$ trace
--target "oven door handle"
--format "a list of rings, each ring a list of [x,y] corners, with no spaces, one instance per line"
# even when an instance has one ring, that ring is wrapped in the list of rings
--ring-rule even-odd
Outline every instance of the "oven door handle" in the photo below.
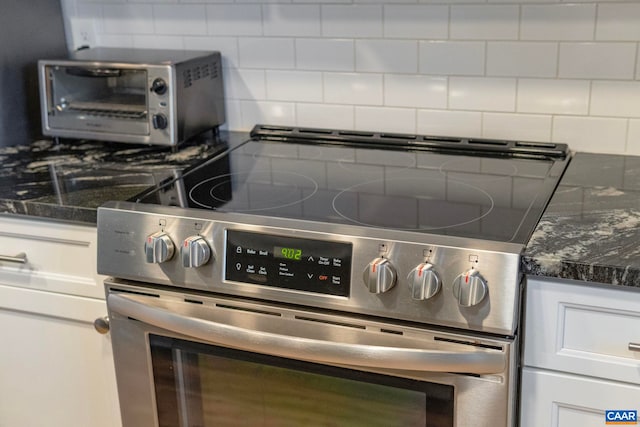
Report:
[[[378,368],[410,371],[463,373],[478,374],[494,374],[503,373],[506,368],[506,353],[498,349],[479,348],[467,351],[449,351],[429,349],[393,347],[345,343],[278,334],[248,329],[175,313],[166,307],[167,301],[160,304],[157,298],[138,295],[109,294],[107,298],[109,310],[173,333],[184,335],[205,342],[255,352],[289,358],[329,364],[348,365],[355,367]]]

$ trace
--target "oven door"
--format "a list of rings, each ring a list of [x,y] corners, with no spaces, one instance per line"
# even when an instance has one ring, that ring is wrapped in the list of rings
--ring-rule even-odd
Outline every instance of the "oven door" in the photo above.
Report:
[[[147,136],[150,132],[148,109],[147,69],[140,69],[78,64],[71,65],[46,65],[41,72],[46,79],[44,87],[46,93],[40,95],[44,98],[45,117],[45,130],[50,134],[65,136],[65,131],[68,133],[75,132],[79,135],[86,133],[93,135],[102,133]]]
[[[171,426],[366,426],[492,427],[512,425],[515,391],[513,341],[481,338],[322,312],[244,300],[189,294],[111,282],[106,287],[118,387],[124,427]]]

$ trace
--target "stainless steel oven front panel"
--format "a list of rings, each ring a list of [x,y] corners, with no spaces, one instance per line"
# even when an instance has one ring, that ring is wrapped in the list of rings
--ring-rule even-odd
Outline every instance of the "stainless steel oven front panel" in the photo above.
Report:
[[[350,312],[489,333],[512,336],[516,333],[520,297],[519,246],[508,244],[425,234],[333,224],[329,226],[306,221],[239,214],[230,215],[218,212],[200,210],[192,217],[185,215],[196,211],[180,209],[177,216],[175,208],[119,202],[98,209],[99,230],[98,269],[101,274],[127,279],[154,283],[207,292],[213,292]],[[231,279],[224,269],[229,258],[227,236],[233,230],[251,232],[274,238],[296,238],[333,243],[352,245],[351,269],[342,280],[350,282],[349,297],[246,283]],[[470,268],[479,270],[488,283],[488,294],[479,305],[471,307],[461,307],[454,295],[453,288],[456,277]],[[442,289],[430,300],[417,300],[412,297],[407,277],[411,271],[426,259],[432,263],[442,279]],[[382,255],[397,269],[397,283],[390,291],[379,294],[370,292],[363,280],[363,272],[371,261]],[[195,235],[202,236],[211,248],[211,259],[199,268],[184,268],[178,251],[185,239]],[[162,230],[176,245],[176,253],[169,261],[159,264],[146,262],[144,247],[147,237]],[[296,280],[305,281],[304,275]]]
[[[239,298],[213,296],[202,293],[169,291],[111,278],[107,283],[107,298],[119,394],[124,427],[149,427],[158,425],[158,414],[149,341],[150,334],[181,339],[202,344],[265,354],[288,360],[303,360],[318,366],[334,366],[397,378],[406,378],[428,383],[453,386],[454,426],[498,427],[513,425],[516,382],[516,342],[511,339],[483,338],[471,335],[433,330],[401,323],[380,322],[367,318],[265,303]]]

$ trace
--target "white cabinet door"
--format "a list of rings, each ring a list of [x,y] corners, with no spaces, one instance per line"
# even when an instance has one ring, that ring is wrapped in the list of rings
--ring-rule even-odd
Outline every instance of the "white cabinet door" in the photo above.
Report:
[[[640,384],[640,352],[630,349],[630,344],[640,344],[640,294],[637,290],[620,287],[619,289],[582,285],[577,282],[570,283],[540,280],[527,280],[524,340],[524,365],[630,383]]]
[[[632,385],[556,372],[524,367],[522,377],[520,427],[601,427],[605,425],[605,410],[638,410],[640,403],[640,386]]]
[[[94,319],[106,315],[106,305],[103,300],[21,288],[0,284],[0,427],[116,427],[121,425],[109,335],[99,335],[92,326]]]

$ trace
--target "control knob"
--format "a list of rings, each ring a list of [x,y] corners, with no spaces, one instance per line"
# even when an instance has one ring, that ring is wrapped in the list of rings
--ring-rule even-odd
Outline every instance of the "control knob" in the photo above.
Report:
[[[168,121],[166,116],[164,114],[158,113],[160,114],[154,114],[152,117],[152,124],[155,130],[156,129],[162,129],[160,130],[166,129],[168,125]]]
[[[459,275],[454,281],[453,286],[453,295],[457,298],[460,305],[466,307],[470,307],[479,304],[485,297],[488,291],[486,280],[481,276],[478,270],[471,269]]]
[[[370,262],[363,273],[363,280],[370,292],[378,294],[389,291],[395,284],[397,274],[396,273],[395,269],[388,259],[380,257]]]
[[[411,297],[416,300],[426,300],[431,298],[437,294],[441,286],[441,282],[440,278],[434,269],[432,263],[421,263],[410,272],[407,278],[411,292]]]
[[[196,268],[205,264],[209,261],[211,254],[211,250],[205,239],[201,236],[191,236],[184,240],[180,250],[181,254],[182,264],[185,268]]]
[[[151,263],[162,263],[171,259],[173,256],[175,248],[174,244],[168,235],[164,231],[159,231],[148,236],[145,242],[144,248],[146,257],[146,262]]]
[[[167,90],[167,83],[161,78],[157,78],[153,80],[150,90],[155,93],[159,95],[163,95]]]

